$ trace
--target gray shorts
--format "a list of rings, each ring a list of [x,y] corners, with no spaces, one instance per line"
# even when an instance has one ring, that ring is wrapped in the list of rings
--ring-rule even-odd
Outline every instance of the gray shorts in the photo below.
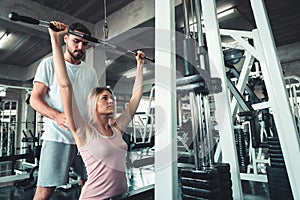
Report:
[[[44,187],[55,187],[65,185],[68,183],[69,177],[69,170],[72,166],[75,173],[76,172],[82,179],[86,179],[86,173],[84,164],[80,155],[78,155],[78,150],[76,145],[66,144],[63,143],[44,140],[42,146],[39,164],[38,175],[37,186]]]

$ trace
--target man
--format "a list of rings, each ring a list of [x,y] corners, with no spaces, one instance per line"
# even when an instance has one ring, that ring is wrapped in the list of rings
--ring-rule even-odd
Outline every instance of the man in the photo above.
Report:
[[[36,73],[33,83],[34,83],[30,101],[31,107],[44,116],[44,132],[41,138],[43,140],[39,166],[37,188],[35,194],[34,199],[49,199],[57,186],[68,184],[69,172],[70,166],[74,166],[74,170],[80,175],[82,186],[86,178],[85,175],[84,165],[80,156],[78,156],[74,138],[68,128],[67,120],[63,111],[59,86],[55,76],[53,62],[53,56],[43,59],[38,67]],[[64,58],[67,66],[68,75],[74,87],[74,93],[80,112],[89,122],[87,110],[87,98],[90,91],[98,85],[98,79],[96,71],[91,67],[87,66],[81,59],[82,59],[88,47],[88,42],[80,37],[67,33],[64,37],[64,41],[66,45],[66,50],[64,54]],[[69,30],[84,34],[91,35],[90,31],[83,25],[79,23],[74,23],[69,28]]]

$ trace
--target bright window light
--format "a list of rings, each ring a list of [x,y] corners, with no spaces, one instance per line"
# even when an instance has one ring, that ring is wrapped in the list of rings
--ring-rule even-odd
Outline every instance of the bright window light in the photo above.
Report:
[[[0,97],[5,97],[6,95],[6,88],[5,87],[1,87],[0,85]]]
[[[2,49],[6,48],[11,37],[11,34],[9,34],[5,31],[1,31],[0,34],[0,49]]]

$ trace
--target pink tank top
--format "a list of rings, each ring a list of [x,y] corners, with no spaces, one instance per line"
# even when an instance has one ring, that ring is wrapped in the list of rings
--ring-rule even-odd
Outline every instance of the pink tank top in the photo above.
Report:
[[[109,137],[101,135],[96,129],[92,127],[92,135],[90,141],[84,146],[78,149],[81,155],[86,166],[88,178],[86,182],[81,191],[80,199],[85,200],[92,199],[96,200],[105,199],[116,196],[128,191],[127,181],[126,176],[126,170],[125,163],[127,151],[127,145],[122,138],[122,135],[116,128],[112,127],[113,132],[113,136]]]

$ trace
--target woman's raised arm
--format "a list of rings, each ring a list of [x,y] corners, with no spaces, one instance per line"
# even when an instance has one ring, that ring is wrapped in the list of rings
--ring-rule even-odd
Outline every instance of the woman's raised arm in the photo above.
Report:
[[[133,86],[132,95],[127,108],[115,121],[115,125],[118,129],[122,129],[119,131],[123,131],[128,124],[129,124],[133,117],[139,105],[143,92],[143,71],[144,59],[145,55],[143,51],[138,51],[136,57],[137,66],[136,67],[136,74],[135,81]]]
[[[49,32],[51,37],[51,41],[55,72],[60,89],[64,111],[68,124],[68,129],[72,132],[78,146],[82,146],[84,144],[78,135],[74,120],[74,112],[79,113],[76,103],[73,98],[73,91],[72,84],[68,76],[62,48],[62,38],[68,31],[68,26],[62,23],[53,21],[55,22],[51,22],[61,31],[56,32],[49,28]]]

